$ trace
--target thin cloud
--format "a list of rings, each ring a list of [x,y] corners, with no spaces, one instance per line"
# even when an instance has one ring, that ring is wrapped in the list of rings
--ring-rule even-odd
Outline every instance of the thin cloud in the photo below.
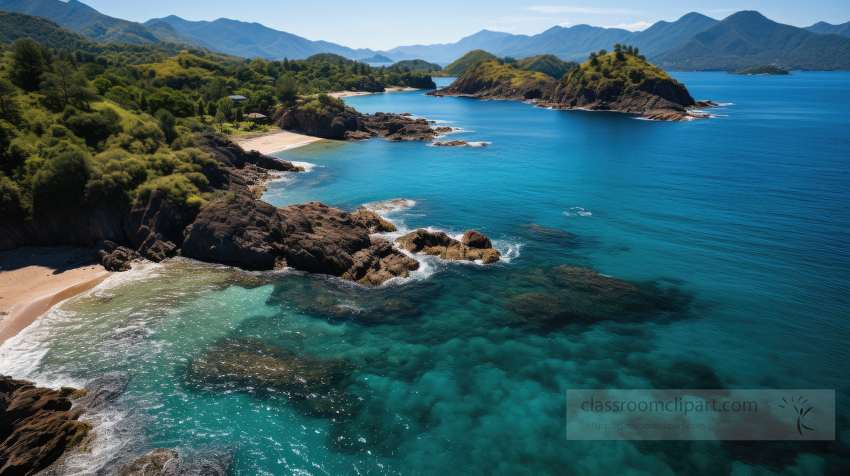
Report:
[[[575,13],[598,14],[636,14],[641,12],[624,9],[602,8],[572,7],[566,6],[534,6],[526,8],[529,10],[552,14],[565,13]]]
[[[569,26],[572,23],[568,22],[561,22],[563,23],[559,23],[558,26],[565,27]]]
[[[507,33],[512,31],[516,29],[515,27],[509,27],[511,28],[503,27],[491,26],[493,27],[488,27],[484,29],[494,32],[505,32]]]
[[[639,21],[640,22],[630,23],[631,24],[622,23],[618,25],[612,26],[607,26],[603,28],[616,28],[623,29],[634,32],[637,31],[642,31],[651,26],[652,24],[647,22]]]

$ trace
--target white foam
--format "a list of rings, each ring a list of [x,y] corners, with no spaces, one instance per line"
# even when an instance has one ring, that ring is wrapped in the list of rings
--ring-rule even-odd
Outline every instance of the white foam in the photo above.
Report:
[[[592,216],[592,213],[588,211],[581,207],[572,207],[569,212],[568,210],[562,213],[566,216],[581,216],[583,217]]]
[[[482,141],[480,142],[468,142],[469,146],[474,147],[483,147],[488,146],[492,144],[492,142],[486,142]]]
[[[372,202],[362,204],[363,207],[368,210],[374,211],[380,214],[383,212],[390,212],[403,210],[411,208],[416,205],[416,201],[410,199],[398,198],[400,199],[395,199]]]

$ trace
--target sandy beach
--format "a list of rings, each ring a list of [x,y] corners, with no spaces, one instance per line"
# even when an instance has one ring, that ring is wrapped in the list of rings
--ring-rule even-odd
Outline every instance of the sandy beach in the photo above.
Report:
[[[351,91],[340,91],[328,93],[329,96],[340,98],[368,95],[375,94],[382,94],[382,92],[378,92],[374,93],[373,92]],[[421,89],[407,87],[392,87],[386,89],[383,93],[417,91]]]
[[[17,334],[35,321],[52,307],[65,300],[93,288],[111,274],[94,261],[90,249],[69,247],[26,247],[10,251],[0,252],[0,345]]]
[[[241,146],[245,151],[255,150],[263,154],[268,154],[287,149],[301,146],[318,141],[325,140],[320,138],[288,131],[279,130],[254,136],[247,136],[243,137],[235,136],[230,137],[231,140]]]

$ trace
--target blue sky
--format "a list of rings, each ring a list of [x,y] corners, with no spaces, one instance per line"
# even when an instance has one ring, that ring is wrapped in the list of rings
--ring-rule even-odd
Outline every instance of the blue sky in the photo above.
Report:
[[[686,13],[696,11],[720,20],[737,10],[757,10],[772,20],[797,26],[807,26],[822,20],[835,24],[850,21],[850,0],[821,0],[804,2],[787,0],[700,1],[680,0],[654,0],[650,2],[622,1],[481,0],[477,1],[449,0],[429,0],[421,3],[399,0],[362,2],[330,0],[319,1],[257,0],[238,2],[231,0],[147,0],[143,1],[81,0],[104,14],[140,22],[173,14],[189,20],[213,20],[222,17],[258,23],[314,40],[324,40],[355,48],[389,49],[396,46],[415,44],[449,43],[484,29],[503,31],[516,34],[536,34],[555,25],[570,26],[583,23],[598,26],[619,26],[634,30],[643,29],[659,20],[674,21]]]

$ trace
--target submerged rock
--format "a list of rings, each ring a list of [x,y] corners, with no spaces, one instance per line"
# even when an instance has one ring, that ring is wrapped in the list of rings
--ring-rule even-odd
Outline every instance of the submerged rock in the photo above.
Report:
[[[550,273],[542,277],[533,275],[530,282],[543,286],[542,292],[530,292],[517,295],[511,298],[507,308],[515,313],[517,322],[552,324],[591,323],[605,320],[624,321],[630,320],[637,314],[653,311],[660,312],[677,312],[683,310],[690,301],[690,297],[670,288],[666,290],[652,285],[638,285],[622,280],[606,276],[587,268],[564,265],[556,268]]]
[[[338,359],[327,359],[311,356],[298,356],[277,347],[254,340],[227,338],[217,343],[202,356],[194,360],[189,366],[187,376],[190,381],[207,388],[233,389],[250,393],[269,392],[286,396],[309,414],[315,416],[343,416],[351,413],[356,399],[344,391],[341,384],[356,367],[346,361]]]
[[[133,460],[121,469],[117,476],[177,476],[179,472],[178,452],[165,448],[158,448]]]
[[[463,238],[463,243],[450,237],[442,232],[431,233],[424,229],[420,229],[395,239],[396,243],[402,248],[414,253],[423,253],[429,255],[435,255],[447,260],[464,260],[473,261],[480,260],[486,263],[493,263],[499,261],[500,255],[498,250],[493,249],[489,239],[484,235],[473,230],[467,231]]]
[[[31,382],[0,376],[0,474],[17,475],[31,475],[37,473],[54,462],[68,449],[81,442],[92,428],[89,423],[77,421],[84,410],[71,410],[72,402],[70,396],[75,393],[76,389],[66,387],[59,391],[46,388],[38,388]]]
[[[367,203],[363,204],[363,207],[368,210],[375,211],[393,211],[405,209],[413,207],[416,202],[409,199],[400,198],[396,199],[386,200]]]

